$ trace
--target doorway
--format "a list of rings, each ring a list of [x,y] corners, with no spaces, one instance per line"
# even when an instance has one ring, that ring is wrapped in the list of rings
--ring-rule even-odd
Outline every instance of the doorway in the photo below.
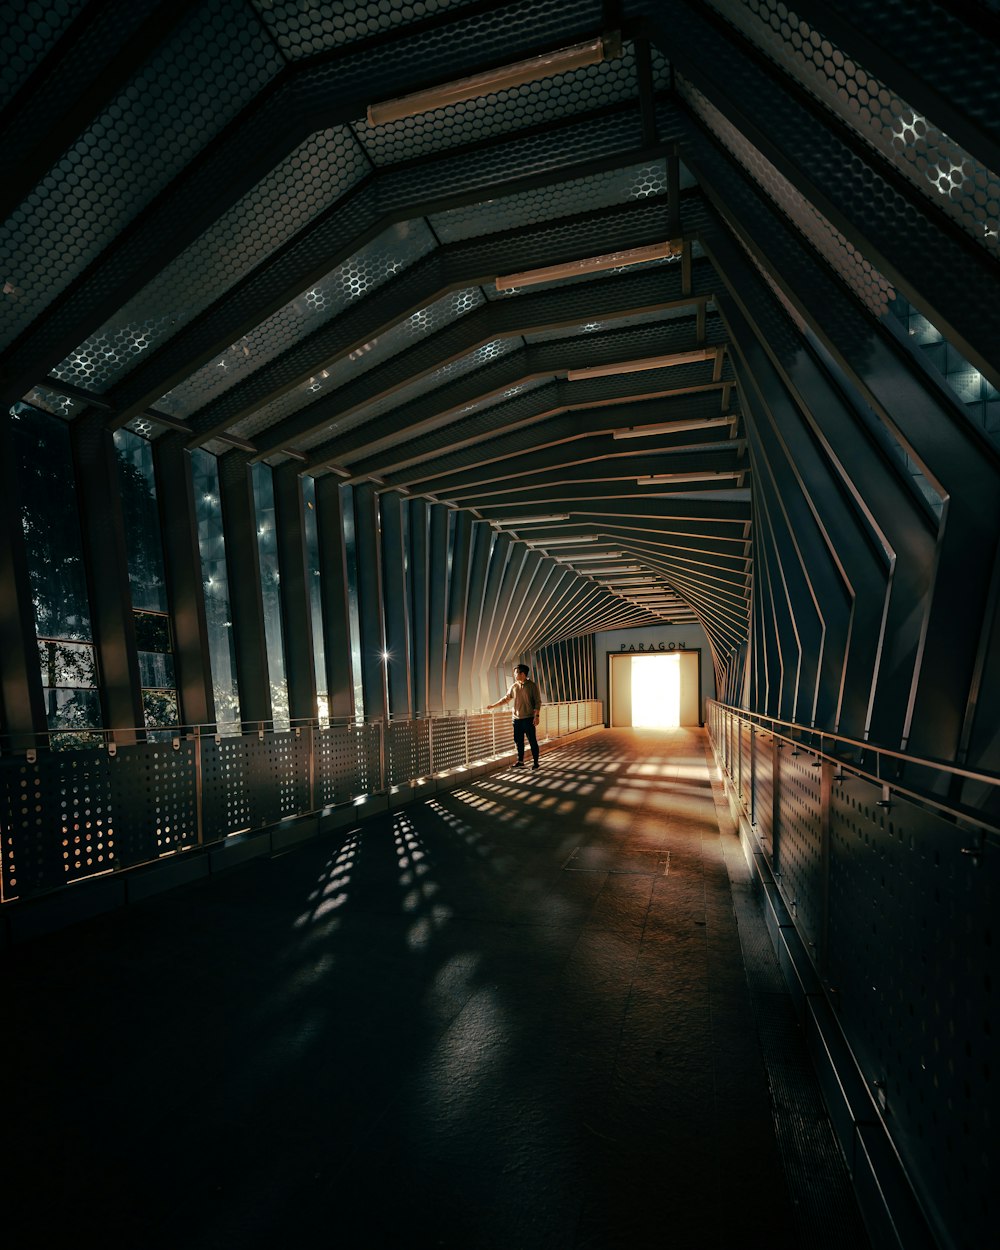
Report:
[[[615,727],[671,728],[700,724],[700,650],[662,653],[626,654],[609,654],[609,686],[610,726]]]

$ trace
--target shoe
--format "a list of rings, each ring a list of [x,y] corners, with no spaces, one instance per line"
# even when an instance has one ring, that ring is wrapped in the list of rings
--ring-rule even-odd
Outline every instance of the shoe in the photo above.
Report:
[[[537,760],[533,762],[532,766],[533,770],[537,770],[539,766],[539,762]]]
[[[517,767],[523,767],[525,761],[521,760],[516,760],[512,766]]]

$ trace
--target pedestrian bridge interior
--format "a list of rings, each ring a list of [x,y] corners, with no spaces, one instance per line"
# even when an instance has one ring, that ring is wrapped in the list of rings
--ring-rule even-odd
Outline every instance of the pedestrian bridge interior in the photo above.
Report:
[[[1000,825],[1000,6],[993,0],[700,0],[337,0],[12,0],[0,39],[0,951],[7,984],[1,1028],[10,1220],[25,1244],[48,1244],[63,1200],[95,1235],[151,1246],[444,1245],[465,1250],[750,1245],[980,1250],[996,1232],[996,910]],[[484,710],[507,692],[514,663],[527,663],[542,692],[540,771],[514,772],[509,714]]]

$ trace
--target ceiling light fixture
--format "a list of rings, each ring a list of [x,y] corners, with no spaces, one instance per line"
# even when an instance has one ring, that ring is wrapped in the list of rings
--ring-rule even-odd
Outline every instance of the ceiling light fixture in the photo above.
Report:
[[[675,239],[662,242],[553,265],[512,274],[497,276],[495,280],[496,291],[512,291],[520,288],[607,270],[624,267],[679,255],[681,251],[681,243]]]
[[[574,545],[580,543],[595,542],[599,540],[599,536],[595,534],[558,537],[548,539],[536,538],[524,540],[528,546],[544,548],[557,545]]]
[[[500,519],[497,523],[501,525],[514,527],[532,524],[537,524],[564,521],[569,520],[569,514],[555,514],[551,515],[532,516],[513,518],[510,519],[506,518]]]
[[[367,117],[369,125],[376,126],[411,117],[450,105],[599,63],[621,55],[621,38],[619,32],[613,32],[592,40],[569,46],[400,97],[368,106]]]
[[[567,380],[573,381],[599,377],[639,372],[716,359],[720,348],[710,348],[627,361],[576,369],[570,369],[567,373]]]
[[[604,553],[590,552],[577,556],[560,555],[555,558],[561,562],[568,562],[586,564],[591,564],[599,561],[623,559],[624,554],[622,551]]]
[[[638,486],[650,486],[669,483],[696,481],[706,481],[718,479],[734,479],[740,477],[740,471],[702,471],[698,472],[681,472],[661,474],[637,478],[636,481]]]
[[[735,418],[731,417],[719,417],[709,419],[671,422],[641,426],[634,426],[612,431],[613,440],[624,439],[650,437],[661,434],[668,434],[733,425]]]

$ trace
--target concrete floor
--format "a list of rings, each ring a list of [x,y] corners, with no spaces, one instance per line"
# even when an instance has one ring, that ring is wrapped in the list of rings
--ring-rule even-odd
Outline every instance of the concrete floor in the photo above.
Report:
[[[603,1250],[857,1247],[865,1244],[841,1174],[794,1161],[783,1133],[779,1108],[760,1039],[761,1003],[790,1016],[779,985],[753,997],[739,932],[755,923],[737,839],[715,803],[702,731],[607,731],[544,753],[539,772],[512,769],[267,860],[261,860],[11,951],[3,958],[3,1229],[11,1250],[63,1239],[132,1248],[445,1247],[451,1250]]]

